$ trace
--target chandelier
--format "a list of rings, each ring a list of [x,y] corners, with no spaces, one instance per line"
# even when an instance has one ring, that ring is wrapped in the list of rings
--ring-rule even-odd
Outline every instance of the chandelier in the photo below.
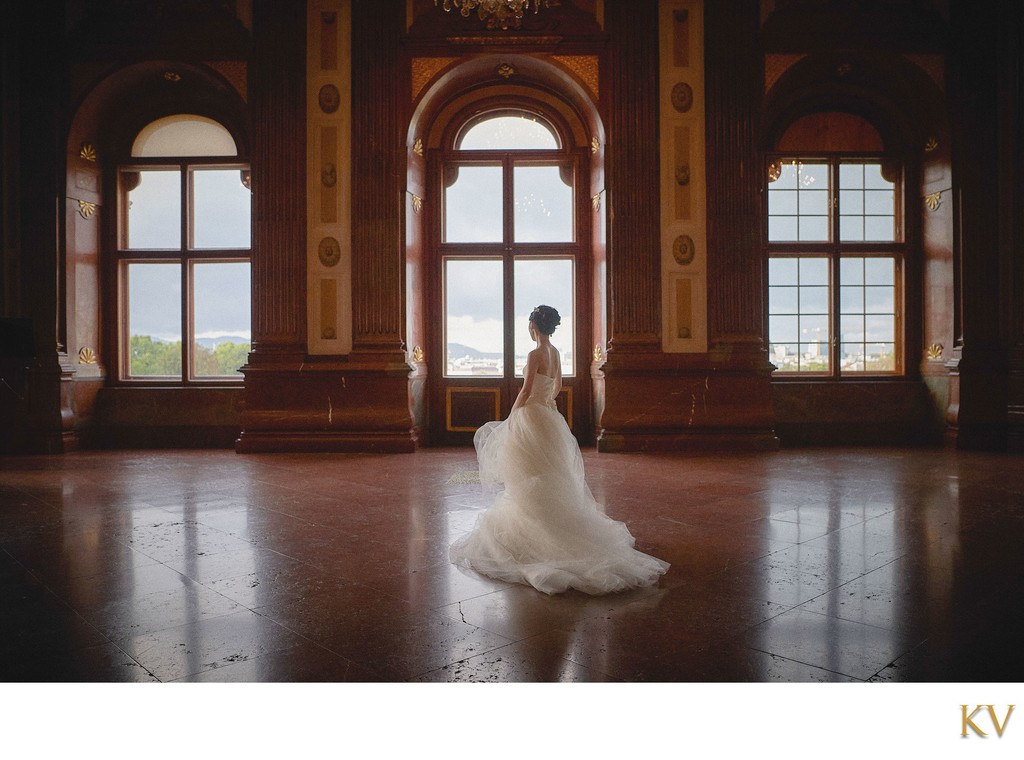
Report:
[[[458,10],[463,17],[468,17],[475,10],[480,20],[486,22],[487,28],[492,29],[499,28],[506,31],[510,26],[517,29],[521,26],[524,15],[532,5],[533,13],[537,13],[542,3],[546,7],[559,6],[559,0],[514,0],[443,0],[443,9],[449,13],[453,8]],[[439,5],[438,0],[434,0],[435,6]]]

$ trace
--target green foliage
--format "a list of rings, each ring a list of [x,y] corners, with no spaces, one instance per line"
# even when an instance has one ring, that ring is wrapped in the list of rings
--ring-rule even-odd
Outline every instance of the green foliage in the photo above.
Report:
[[[130,373],[132,377],[149,376],[175,376],[180,377],[182,372],[181,353],[181,342],[167,343],[155,341],[149,336],[139,336],[135,335],[130,338]]]
[[[134,377],[156,377],[161,376],[180,377],[182,373],[181,352],[181,341],[167,343],[153,340],[150,336],[132,336],[130,342],[130,374]],[[212,350],[196,343],[193,353],[193,372],[195,377],[235,377],[238,369],[246,363],[251,345],[247,343],[239,344],[223,341]]]

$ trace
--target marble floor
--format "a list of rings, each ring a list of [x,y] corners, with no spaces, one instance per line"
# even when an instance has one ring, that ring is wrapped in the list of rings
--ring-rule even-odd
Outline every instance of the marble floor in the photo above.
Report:
[[[1024,466],[1021,456],[896,449],[822,449],[734,455],[584,454],[589,484],[610,515],[627,523],[641,549],[673,563],[658,587],[595,598],[574,592],[552,597],[461,571],[447,562],[448,543],[471,527],[488,500],[478,487],[472,449],[433,449],[406,455],[240,455],[223,450],[80,452],[61,456],[0,458],[0,682],[121,682],[125,681],[522,682],[1024,681]]]

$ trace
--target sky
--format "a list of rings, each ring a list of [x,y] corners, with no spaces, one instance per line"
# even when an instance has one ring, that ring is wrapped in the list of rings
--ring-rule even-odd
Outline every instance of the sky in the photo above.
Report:
[[[485,353],[501,353],[503,344],[501,247],[503,235],[502,166],[461,166],[457,179],[446,190],[446,241],[496,243],[493,261],[447,259],[445,272],[449,343],[461,343]],[[193,171],[194,202],[192,247],[199,249],[249,249],[251,242],[251,193],[241,184],[239,169],[205,169]],[[563,181],[557,165],[532,165],[513,168],[514,240],[520,243],[573,241],[573,187]],[[563,320],[552,341],[567,355],[573,355],[573,265],[571,259],[517,257],[514,267],[514,325],[516,355],[525,355],[533,346],[526,329],[529,312],[542,302],[557,308]],[[250,337],[250,269],[247,263],[195,263],[193,292],[197,338]],[[145,170],[139,185],[130,193],[129,249],[179,249],[181,241],[181,173],[176,170]],[[171,341],[181,339],[181,278],[178,264],[129,263],[129,316],[131,333]],[[520,117],[496,117],[475,125],[461,138],[461,149],[558,148],[554,134],[537,120]]]

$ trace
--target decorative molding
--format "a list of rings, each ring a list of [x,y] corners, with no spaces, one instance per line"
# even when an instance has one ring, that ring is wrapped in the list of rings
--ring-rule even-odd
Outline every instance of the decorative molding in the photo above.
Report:
[[[682,265],[687,265],[693,262],[695,255],[695,245],[693,239],[688,235],[680,235],[675,238],[672,249],[673,257],[677,264]]]
[[[332,163],[326,163],[321,170],[321,182],[326,187],[334,187],[337,182],[337,174],[335,165]]]
[[[425,352],[421,346],[418,345],[413,348],[412,354],[412,361],[416,363],[423,363],[425,360]]]
[[[601,361],[604,359],[604,355],[603,348],[601,344],[595,344],[593,351],[593,359],[596,361]]]
[[[429,81],[443,69],[459,60],[455,57],[437,57],[435,58],[413,58],[411,62],[411,96],[414,101]]]
[[[601,209],[601,195],[605,192],[603,189],[591,197],[591,201],[592,207],[595,212],[599,212]]]
[[[328,236],[321,239],[318,248],[318,256],[321,263],[326,267],[332,267],[338,264],[340,260],[340,246],[338,240],[330,236]]]
[[[596,136],[591,139],[591,148],[592,154],[596,154],[600,148],[600,142]]]
[[[509,79],[517,73],[516,68],[510,64],[506,63],[502,63],[496,69],[496,73],[504,79]]]
[[[926,206],[932,211],[937,210],[941,204],[941,199],[942,191],[939,191],[925,196],[924,199]]]
[[[940,343],[934,343],[929,345],[926,354],[928,360],[940,360],[943,358],[944,346]]]
[[[494,409],[492,420],[500,420],[500,388],[480,388],[458,387],[448,386],[446,390],[446,430],[450,432],[474,432],[478,426],[457,426],[453,424],[452,406],[455,395],[476,394],[474,395],[489,394],[493,397]]]
[[[415,141],[412,149],[415,154],[421,157],[425,156],[424,155],[424,149],[423,142],[421,138],[417,137]]]
[[[82,347],[78,354],[79,364],[94,365],[99,361],[95,350],[90,347]]]
[[[97,204],[95,203],[83,200],[78,201],[80,215],[85,219],[89,219],[95,212],[97,208]]]
[[[600,77],[599,58],[595,56],[552,56],[551,60],[562,64],[581,80],[597,99],[600,95],[600,89],[599,85]]]
[[[418,214],[422,211],[424,200],[423,202],[423,198],[415,194],[411,194],[413,207],[414,212]]]
[[[939,143],[938,139],[934,136],[929,136],[924,146],[924,151],[927,153],[933,152],[935,150],[939,147]]]
[[[340,94],[338,88],[332,84],[326,84],[320,88],[318,95],[318,102],[321,109],[324,113],[331,114],[337,111],[340,105]]]
[[[686,113],[692,108],[693,102],[693,91],[691,86],[684,82],[679,82],[673,86],[671,94],[671,101],[674,108],[681,113]]]
[[[97,153],[93,145],[87,143],[82,144],[79,152],[79,156],[86,161],[95,162],[97,161]]]
[[[681,165],[676,167],[675,176],[676,181],[679,186],[687,186],[690,182],[690,169],[689,165]]]

